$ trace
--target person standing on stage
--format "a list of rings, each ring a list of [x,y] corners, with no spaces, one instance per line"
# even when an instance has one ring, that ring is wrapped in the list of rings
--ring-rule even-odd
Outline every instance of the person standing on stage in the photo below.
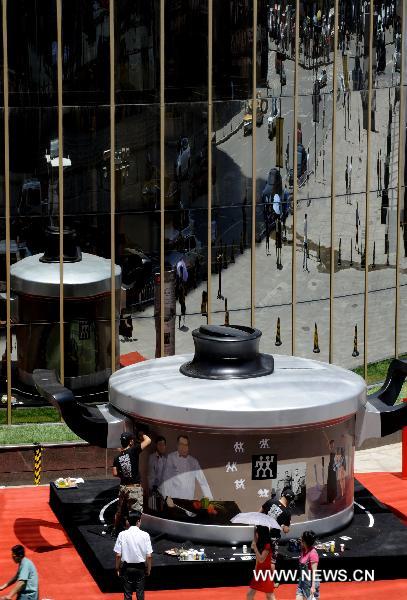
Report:
[[[277,529],[270,529],[270,538],[277,540],[281,537],[281,531],[284,533],[288,533],[291,525],[291,512],[287,506],[294,500],[294,492],[289,488],[282,490],[280,501],[270,500],[266,501],[262,506],[259,512],[266,514],[274,518],[280,526],[281,530]]]
[[[148,533],[140,530],[141,519],[142,515],[138,510],[130,513],[128,517],[128,528],[119,534],[114,547],[116,573],[122,580],[124,591],[124,600],[131,600],[135,591],[137,600],[144,600],[144,594],[145,576],[149,576],[151,572],[152,562],[152,547],[150,537]]]
[[[177,498],[191,500],[196,499],[195,492],[195,485],[197,481],[200,485],[203,497],[214,499],[210,487],[197,459],[193,457],[189,454],[189,438],[185,435],[179,435],[177,439],[177,450],[169,454],[167,460],[163,476],[163,482],[159,490],[162,495],[166,499],[168,506],[172,506],[172,498]]]
[[[15,584],[8,594],[0,597],[0,600],[11,600],[15,597],[19,600],[39,600],[38,574],[36,568],[32,561],[25,557],[25,548],[21,545],[16,545],[11,548],[12,557],[14,562],[18,564],[17,574],[4,584],[0,586],[0,591],[14,584]]]
[[[120,455],[115,458],[113,464],[113,476],[120,477],[120,487],[117,510],[114,522],[114,534],[117,533],[122,518],[127,511],[143,511],[143,487],[142,489],[139,468],[139,453],[151,443],[151,439],[143,433],[139,435],[140,439],[135,439],[133,434],[128,432],[123,432],[120,439],[122,448]]]

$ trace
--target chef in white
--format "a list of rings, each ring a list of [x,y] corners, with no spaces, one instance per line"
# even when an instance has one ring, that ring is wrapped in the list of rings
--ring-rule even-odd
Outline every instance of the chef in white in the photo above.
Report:
[[[205,476],[197,460],[189,454],[189,437],[180,434],[177,439],[177,450],[168,455],[163,476],[163,482],[160,487],[160,491],[163,497],[186,499],[191,500],[195,499],[195,483],[198,482],[201,488],[202,493],[202,497],[213,499],[212,493]]]

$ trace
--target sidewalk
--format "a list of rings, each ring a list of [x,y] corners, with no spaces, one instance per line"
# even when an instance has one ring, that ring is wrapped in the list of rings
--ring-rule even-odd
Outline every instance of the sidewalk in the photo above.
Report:
[[[402,444],[400,442],[379,447],[356,451],[354,469],[355,473],[387,472],[396,473],[400,473],[402,466]]]

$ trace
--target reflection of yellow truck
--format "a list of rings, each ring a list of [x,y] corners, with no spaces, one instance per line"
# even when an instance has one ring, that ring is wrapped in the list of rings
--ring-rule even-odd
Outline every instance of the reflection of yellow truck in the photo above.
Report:
[[[247,100],[245,114],[243,118],[243,130],[244,136],[252,132],[252,128],[253,120],[252,116],[253,110],[253,100]],[[268,104],[266,99],[262,99],[258,96],[256,100],[256,125],[259,126],[263,124],[264,115],[267,111],[267,106]]]

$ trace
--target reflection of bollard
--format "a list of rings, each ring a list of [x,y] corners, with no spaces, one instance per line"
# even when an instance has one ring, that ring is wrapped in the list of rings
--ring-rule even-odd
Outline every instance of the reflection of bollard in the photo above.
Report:
[[[40,444],[35,442],[34,447],[34,485],[40,485],[41,476],[42,460],[42,449]]]
[[[235,263],[234,245],[234,239],[232,242],[231,250],[230,263]]]
[[[281,346],[282,344],[281,336],[280,331],[280,317],[278,317],[277,322],[276,332],[276,336],[275,345],[277,346]]]
[[[375,248],[375,243],[374,241],[373,248],[373,256],[372,269],[375,269],[376,266],[375,261],[375,257],[376,253]]]
[[[354,340],[352,356],[355,357],[359,356],[358,345],[358,338],[357,325],[355,325]]]
[[[341,266],[342,262],[341,257],[341,237],[339,240],[339,246],[338,259],[337,263],[338,267]]]
[[[353,266],[353,240],[351,237],[350,257],[350,266]]]
[[[317,325],[315,322],[314,331],[314,343],[313,352],[316,353],[320,353],[319,342]]]
[[[321,261],[321,249],[320,240],[319,238],[318,249],[318,255],[317,262],[320,263]]]
[[[362,244],[361,253],[361,268],[364,269],[365,269],[366,265],[366,254]]]

